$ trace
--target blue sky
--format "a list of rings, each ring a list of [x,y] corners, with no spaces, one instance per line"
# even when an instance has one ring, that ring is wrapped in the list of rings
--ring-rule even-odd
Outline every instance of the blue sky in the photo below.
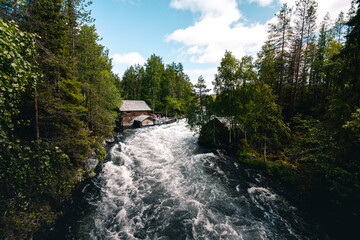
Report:
[[[152,53],[162,57],[164,63],[181,62],[184,66],[184,70],[190,77],[192,82],[196,82],[199,76],[203,75],[209,88],[212,88],[211,84],[218,65],[225,51],[230,50],[238,59],[245,55],[251,55],[255,57],[267,37],[267,24],[274,20],[275,15],[285,1],[290,6],[294,6],[296,0],[95,0],[90,8],[92,12],[92,17],[96,19],[95,23],[97,31],[102,39],[100,43],[109,49],[110,56],[113,60],[113,71],[121,77],[128,67],[137,63],[144,64]],[[327,11],[331,14],[332,20],[336,18],[340,11],[347,12],[350,6],[351,0],[318,0],[318,23],[322,20]]]

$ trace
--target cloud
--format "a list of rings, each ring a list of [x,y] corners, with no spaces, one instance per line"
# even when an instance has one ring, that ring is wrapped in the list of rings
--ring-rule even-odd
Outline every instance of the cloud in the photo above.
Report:
[[[127,66],[138,64],[142,65],[146,63],[146,60],[137,52],[129,52],[131,53],[118,54],[114,54],[112,57],[114,62],[118,64],[125,65],[129,65]]]
[[[220,5],[218,0],[171,0],[170,6],[176,9],[183,10],[189,10],[195,13],[200,12],[202,15],[202,17],[219,17],[223,20],[232,22],[234,18],[235,20],[239,19],[241,15],[237,8],[237,4],[235,0],[222,0]]]
[[[200,13],[200,18],[192,25],[184,29],[178,29],[166,36],[166,41],[170,42],[172,41],[181,43],[186,46],[186,52],[193,63],[219,63],[226,49],[230,51],[237,57],[240,58],[244,55],[248,54],[253,55],[260,49],[267,36],[266,25],[256,23],[252,25],[248,26],[241,22],[242,15],[238,8],[236,0],[223,0],[220,5],[217,0],[172,0],[170,6],[177,9],[185,10],[189,10],[195,13]]]
[[[271,5],[273,2],[273,0],[249,0],[250,3],[255,2],[256,2],[261,6],[263,7]]]

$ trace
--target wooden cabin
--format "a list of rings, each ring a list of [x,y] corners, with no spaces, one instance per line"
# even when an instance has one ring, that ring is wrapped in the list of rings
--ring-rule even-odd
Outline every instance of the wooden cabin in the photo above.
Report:
[[[155,122],[156,119],[149,115],[143,115],[143,114],[138,116],[133,119],[133,123],[132,125],[133,127],[138,128],[145,126],[152,126],[156,123]]]
[[[121,115],[121,119],[120,117],[122,127],[129,127],[133,126],[135,121],[135,125],[151,124],[150,122],[155,120],[151,117],[150,110],[151,112],[151,108],[147,105],[145,101],[139,100],[123,100],[123,102],[120,108]]]

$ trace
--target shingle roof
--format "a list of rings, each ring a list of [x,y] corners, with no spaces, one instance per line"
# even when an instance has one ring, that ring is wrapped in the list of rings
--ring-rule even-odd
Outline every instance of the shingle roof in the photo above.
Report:
[[[150,107],[144,102],[146,101],[138,100],[123,100],[123,102],[120,108],[120,111],[151,111]]]

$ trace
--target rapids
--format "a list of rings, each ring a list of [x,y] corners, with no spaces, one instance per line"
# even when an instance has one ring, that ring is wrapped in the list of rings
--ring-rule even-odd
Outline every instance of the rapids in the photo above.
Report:
[[[74,200],[73,210],[76,214],[66,214],[61,225],[53,230],[53,236],[63,239],[252,239],[322,239],[327,238],[313,223],[303,217],[299,210],[269,186],[267,179],[257,171],[247,169],[230,158],[219,153],[207,151],[197,146],[197,135],[188,128],[184,120],[174,124],[125,131],[119,138],[120,140],[110,149],[109,160],[104,163],[98,176],[85,186],[80,193],[80,200]]]

